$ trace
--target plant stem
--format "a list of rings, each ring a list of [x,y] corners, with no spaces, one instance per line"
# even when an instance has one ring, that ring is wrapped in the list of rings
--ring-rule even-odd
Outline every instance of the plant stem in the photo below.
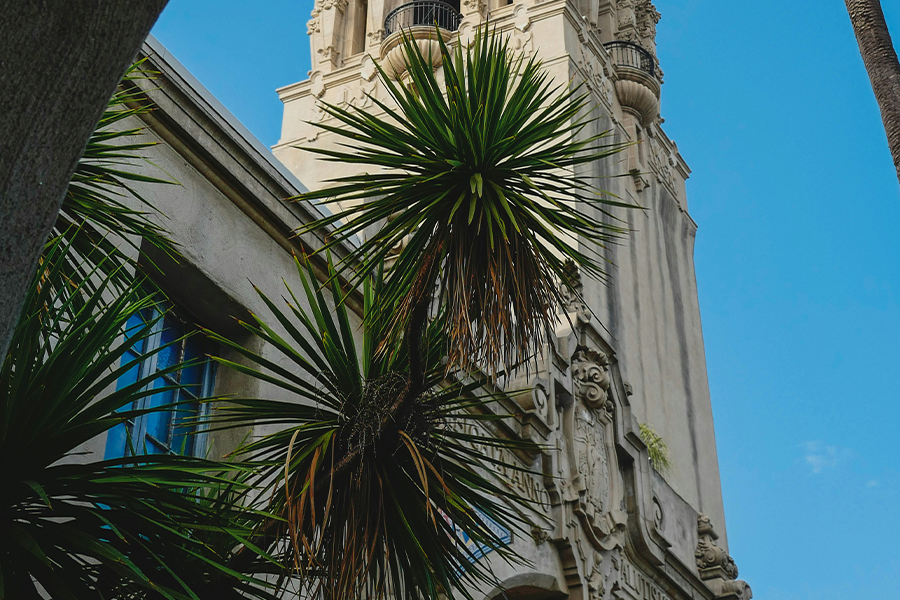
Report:
[[[411,288],[409,300],[412,307],[404,335],[408,358],[408,371],[406,383],[402,392],[379,423],[377,437],[381,438],[390,430],[396,428],[417,398],[423,393],[425,384],[425,367],[422,355],[422,341],[427,324],[433,296],[432,291],[437,275],[438,260],[443,244],[441,237],[437,236],[428,249]],[[361,457],[361,449],[354,447],[328,472],[317,478],[311,496],[311,503],[329,481],[349,470]],[[285,522],[273,519],[267,521],[258,533],[249,540],[253,546],[264,549],[283,535],[287,526]],[[229,568],[239,572],[246,572],[255,555],[244,545],[229,559]]]

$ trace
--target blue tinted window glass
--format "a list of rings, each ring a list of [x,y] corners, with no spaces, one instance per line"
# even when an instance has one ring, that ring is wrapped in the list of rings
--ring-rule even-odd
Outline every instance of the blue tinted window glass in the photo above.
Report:
[[[107,458],[121,457],[133,453],[167,453],[194,454],[204,451],[197,442],[197,420],[201,407],[195,400],[210,393],[213,386],[214,371],[209,364],[208,356],[211,352],[211,345],[204,336],[197,334],[184,338],[185,334],[195,330],[169,312],[161,319],[157,310],[148,310],[129,319],[125,335],[127,339],[144,334],[121,359],[120,366],[130,366],[117,381],[117,389],[143,381],[147,382],[145,389],[160,390],[136,401],[134,406],[122,407],[122,410],[163,407],[178,402],[171,409],[148,413],[111,429],[108,434],[106,453]],[[203,361],[188,368],[154,377],[153,375],[180,363],[194,359]],[[186,384],[184,389],[164,389]],[[152,322],[153,326],[149,332],[144,329]]]
[[[171,316],[167,315],[163,322],[163,328],[161,332],[160,347],[166,346],[157,354],[157,371],[162,371],[172,366],[181,361],[182,348],[183,342],[177,343],[173,343],[184,335],[184,328],[182,324],[177,321]]]

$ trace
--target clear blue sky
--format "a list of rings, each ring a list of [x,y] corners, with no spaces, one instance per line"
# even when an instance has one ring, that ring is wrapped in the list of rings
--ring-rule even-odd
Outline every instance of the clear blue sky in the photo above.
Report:
[[[851,600],[900,598],[900,336],[900,195],[876,104],[841,0],[655,0],[664,17],[659,26],[659,53],[666,76],[663,97],[665,127],[694,171],[688,184],[690,212],[700,227],[696,247],[697,272],[731,552],[759,600]],[[313,1],[171,0],[153,32],[265,145],[277,142],[282,110],[274,88],[307,78],[309,49],[306,27]],[[900,1],[883,0],[889,26],[900,43]]]

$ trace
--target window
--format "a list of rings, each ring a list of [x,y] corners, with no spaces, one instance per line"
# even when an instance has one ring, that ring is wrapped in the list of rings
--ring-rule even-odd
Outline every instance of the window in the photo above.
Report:
[[[367,0],[355,0],[349,3],[349,7],[345,12],[345,31],[347,48],[344,56],[352,56],[365,51],[367,28],[368,8],[368,4]]]
[[[208,406],[197,403],[197,398],[212,395],[215,375],[215,364],[208,358],[202,363],[155,378],[147,387],[162,391],[138,399],[126,409],[138,410],[179,402],[185,402],[171,410],[145,414],[109,429],[105,458],[114,458],[137,454],[165,454],[202,455],[206,452],[204,435],[196,432],[195,418],[204,414]],[[131,317],[127,325],[126,339],[141,330],[145,323],[157,319],[149,336],[136,342],[120,360],[134,365],[116,382],[118,390],[178,363],[208,356],[214,345],[201,334],[179,339],[196,329],[178,318],[169,310],[161,320],[159,309],[152,309]],[[185,385],[189,387],[176,390],[162,388],[174,385]],[[157,353],[151,352],[171,343]]]

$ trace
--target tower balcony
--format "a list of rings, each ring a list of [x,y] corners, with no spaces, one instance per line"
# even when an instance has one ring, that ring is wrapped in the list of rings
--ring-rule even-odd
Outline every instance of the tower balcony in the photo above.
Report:
[[[648,125],[659,116],[660,83],[656,76],[656,61],[652,54],[640,45],[626,41],[619,40],[604,44],[616,68],[617,78],[615,85],[617,96],[622,107],[638,114],[643,124]]]
[[[426,59],[430,60],[434,68],[440,67],[442,61],[440,47],[437,38],[438,33],[446,43],[458,29],[462,18],[457,6],[438,0],[417,0],[402,5],[391,11],[387,16],[384,23],[384,39],[381,45],[382,67],[389,76],[399,80],[406,72],[407,68],[402,45],[403,35],[411,38]]]

